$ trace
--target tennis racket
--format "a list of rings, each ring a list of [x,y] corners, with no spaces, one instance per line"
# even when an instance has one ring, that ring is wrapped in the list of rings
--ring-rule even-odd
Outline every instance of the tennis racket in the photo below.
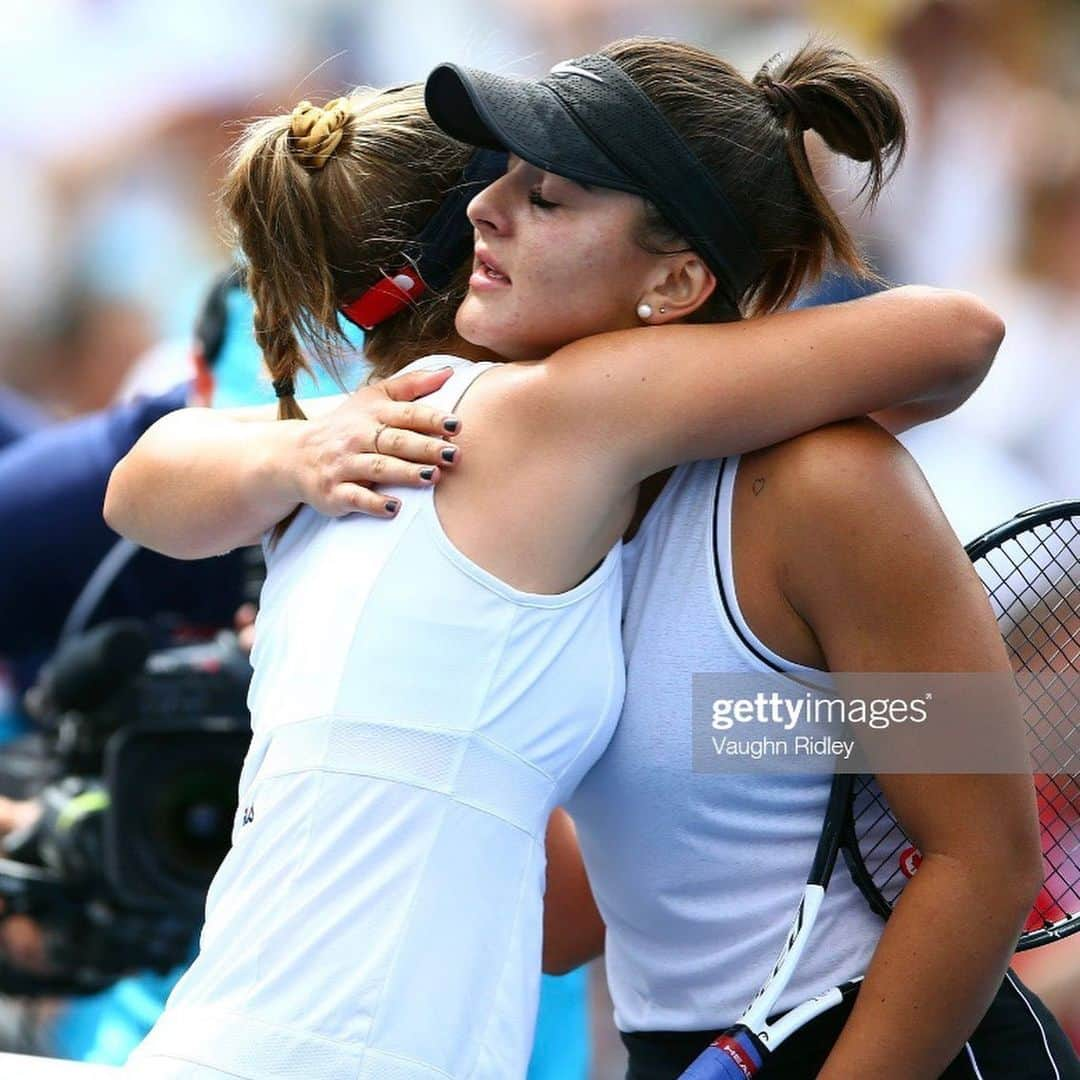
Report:
[[[1048,504],[1030,509],[974,540],[966,549],[984,585],[1010,654],[1030,738],[1044,858],[1044,886],[1020,937],[1017,950],[1035,947],[1080,931],[1080,500]],[[854,880],[875,912],[887,919],[905,884],[917,870],[922,856],[891,811],[874,778],[836,774],[833,779],[822,830],[802,898],[773,970],[734,1026],[721,1033],[681,1076],[681,1080],[738,1080],[755,1077],[777,1047],[809,1021],[838,1004],[860,979],[836,986],[769,1023],[775,1004],[788,984],[809,939],[840,851]]]

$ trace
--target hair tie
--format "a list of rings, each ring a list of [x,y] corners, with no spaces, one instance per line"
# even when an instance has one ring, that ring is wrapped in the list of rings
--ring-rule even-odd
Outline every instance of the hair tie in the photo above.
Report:
[[[323,108],[304,100],[294,108],[291,115],[290,136],[290,145],[303,167],[313,172],[322,168],[340,143],[346,123],[350,115],[350,106],[348,98],[340,97],[332,100]]]
[[[295,389],[293,380],[291,376],[286,376],[271,383],[277,398],[283,398],[294,397],[295,393]]]
[[[793,88],[782,82],[776,82],[767,76],[763,76],[759,84],[776,116],[782,120],[789,116],[793,118],[799,130],[804,132],[809,127],[802,114],[798,95]]]

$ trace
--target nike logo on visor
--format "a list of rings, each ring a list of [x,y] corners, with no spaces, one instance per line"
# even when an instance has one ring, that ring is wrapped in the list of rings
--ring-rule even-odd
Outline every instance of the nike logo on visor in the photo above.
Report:
[[[550,69],[550,74],[557,76],[577,75],[599,83],[603,84],[604,80],[598,75],[566,62],[559,62]]]

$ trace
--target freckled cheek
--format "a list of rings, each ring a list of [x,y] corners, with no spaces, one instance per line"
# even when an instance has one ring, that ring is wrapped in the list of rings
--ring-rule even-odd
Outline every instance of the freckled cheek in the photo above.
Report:
[[[623,308],[635,305],[635,278],[629,273],[625,264],[617,261],[607,252],[590,251],[574,267],[574,294],[577,308],[588,308],[599,325],[607,325],[611,316],[619,314]]]
[[[477,298],[471,310],[472,329],[479,333],[546,342],[569,340],[618,325],[635,305],[632,253],[613,240],[610,229],[592,230],[576,227],[572,229],[545,229],[542,235],[526,236],[520,231],[506,257],[511,272],[512,288],[506,293]]]

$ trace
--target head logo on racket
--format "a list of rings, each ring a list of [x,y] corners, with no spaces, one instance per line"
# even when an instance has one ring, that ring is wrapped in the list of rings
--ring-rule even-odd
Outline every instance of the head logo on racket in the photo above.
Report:
[[[908,879],[912,878],[920,866],[923,858],[920,850],[913,846],[909,846],[900,853],[899,860],[899,869]]]
[[[730,1037],[721,1036],[713,1043],[716,1047],[728,1056],[745,1077],[752,1078],[758,1070],[758,1065],[750,1054],[734,1039]]]

